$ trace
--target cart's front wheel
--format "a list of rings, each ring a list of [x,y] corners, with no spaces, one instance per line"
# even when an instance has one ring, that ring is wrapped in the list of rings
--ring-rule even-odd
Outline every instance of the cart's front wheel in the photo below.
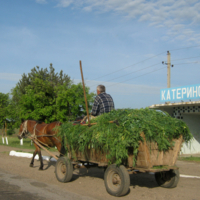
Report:
[[[155,173],[155,177],[156,181],[157,182],[159,186],[166,188],[173,188],[177,186],[179,179],[179,171],[178,169],[176,170],[172,170],[168,171],[160,172]]]
[[[111,164],[106,170],[104,176],[104,181],[106,189],[108,193],[114,196],[121,196],[125,195],[129,191],[130,181],[130,177],[126,169],[123,165],[120,165],[118,168],[115,164]]]
[[[57,161],[55,169],[55,172],[57,180],[61,182],[69,182],[71,180],[73,173],[73,166],[70,160],[66,157],[60,157]]]

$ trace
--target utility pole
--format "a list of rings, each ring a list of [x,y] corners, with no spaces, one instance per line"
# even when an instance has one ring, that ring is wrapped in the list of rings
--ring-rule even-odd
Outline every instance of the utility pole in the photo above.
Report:
[[[162,64],[168,65],[167,66],[167,88],[170,88],[171,86],[171,71],[170,67],[174,67],[174,65],[171,65],[171,55],[169,51],[167,51],[167,63],[163,61],[162,60]]]
[[[169,51],[167,51],[167,87],[170,88],[171,86],[171,69],[170,71],[171,63],[171,55]]]

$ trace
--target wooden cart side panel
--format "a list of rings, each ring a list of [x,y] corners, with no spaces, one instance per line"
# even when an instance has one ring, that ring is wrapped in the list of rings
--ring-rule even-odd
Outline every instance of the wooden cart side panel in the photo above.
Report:
[[[158,149],[158,145],[156,143],[152,142],[150,143],[148,143],[148,147],[150,152],[150,157],[152,166],[157,165],[163,165],[163,158],[164,154],[163,151],[159,151]]]
[[[179,138],[179,139],[174,140],[175,144],[173,148],[173,152],[171,149],[172,153],[172,156],[171,154],[172,160],[172,165],[171,163],[172,166],[176,164],[175,163],[179,154],[182,144],[183,140],[183,136],[181,135]]]
[[[141,141],[139,145],[137,159],[136,163],[136,167],[143,168],[150,168],[154,166],[164,165],[173,166],[175,163],[177,158],[180,151],[183,140],[183,136],[182,135],[178,138],[180,139],[174,139],[174,147],[166,152],[160,151],[159,151],[157,143],[153,142],[148,142],[146,141],[144,133],[140,133],[143,138],[144,142]],[[131,167],[133,167],[133,161],[134,157],[133,154],[129,154],[128,162],[128,166]]]
[[[144,133],[142,131],[141,136],[142,136],[144,141],[140,141],[139,145],[137,158],[136,165],[137,167],[150,168],[152,166],[151,161],[149,149],[147,145]]]
[[[180,151],[183,139],[183,138],[182,134],[179,138],[179,139],[173,139],[174,145],[172,148],[165,152],[161,151],[159,151],[158,146],[156,143],[152,142],[147,143],[147,145],[150,150],[150,156],[151,162],[153,166],[160,165],[164,165],[173,166],[175,163],[178,156],[179,152]]]
[[[144,141],[140,141],[139,145],[137,158],[135,167],[142,168],[151,168],[154,166],[164,165],[173,166],[175,163],[182,145],[183,138],[182,134],[179,139],[174,140],[175,144],[173,148],[170,150],[166,152],[160,151],[158,150],[158,146],[155,142],[151,142],[151,143],[146,141],[144,133],[141,133],[141,137],[142,136]],[[84,152],[78,151],[75,152],[76,156],[76,158],[72,158],[71,152],[69,158],[73,160],[78,160],[87,162],[91,162],[98,163],[100,167],[101,163],[105,166],[107,165],[109,161],[106,156],[109,152],[102,152],[102,151],[91,148],[92,149],[86,149]],[[131,149],[128,154],[129,154],[127,162],[128,167],[134,167],[133,164],[134,155],[133,154],[133,149]],[[113,161],[114,163],[114,159],[113,157]]]
[[[104,164],[109,162],[109,161],[106,157],[106,153],[99,150],[94,149],[92,148],[93,149],[88,149],[83,152],[79,151],[76,152],[76,159],[79,160],[91,162],[92,161],[96,163],[104,163]]]

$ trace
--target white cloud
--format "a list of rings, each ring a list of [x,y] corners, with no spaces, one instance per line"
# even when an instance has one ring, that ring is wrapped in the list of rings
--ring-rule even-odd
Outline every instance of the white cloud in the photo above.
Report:
[[[178,40],[184,40],[185,39],[185,35],[180,35],[175,38]]]
[[[198,25],[200,21],[200,3],[196,0],[192,0],[188,1],[184,0],[180,1],[172,0],[156,0],[152,1],[144,0],[58,0],[58,6],[63,7],[67,7],[72,4],[74,7],[83,9],[85,11],[90,12],[94,11],[107,12],[114,12],[119,14],[126,18],[133,18],[139,21],[144,22],[144,21],[149,22],[149,25],[161,28],[162,27],[167,26],[168,30],[166,33],[167,35],[171,34],[174,35],[185,34],[185,41],[189,41],[191,36],[195,38],[195,34],[194,30],[189,36],[186,32],[186,28],[187,30],[189,26],[192,30],[192,25]],[[196,40],[200,40],[197,37]]]
[[[59,0],[59,2],[57,6],[60,7],[66,7],[70,6],[73,2],[73,0]]]
[[[184,28],[184,25],[182,24],[177,24],[173,26],[172,25],[172,30],[175,31],[179,31]]]
[[[36,0],[36,3],[42,4],[46,4],[48,2],[45,0]]]
[[[5,73],[0,73],[0,80],[5,80],[14,81],[18,82],[21,78],[22,76],[23,75],[19,74]]]
[[[183,32],[184,34],[189,36],[193,34],[195,32],[190,29],[185,29]]]

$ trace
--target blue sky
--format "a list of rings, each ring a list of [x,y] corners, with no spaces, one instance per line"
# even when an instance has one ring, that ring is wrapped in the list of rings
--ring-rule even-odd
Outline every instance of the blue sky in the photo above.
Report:
[[[79,66],[79,60],[81,60],[86,84],[93,92],[98,84],[103,84],[107,87],[107,92],[113,96],[117,108],[140,108],[160,103],[160,89],[167,88],[167,66],[162,64],[162,61],[167,62],[167,51],[171,52],[171,62],[174,66],[171,70],[171,87],[176,87],[196,84],[200,83],[199,75],[200,71],[200,2],[197,0],[155,0],[151,1],[143,0],[16,0],[3,0],[0,4],[0,92],[7,93],[15,86],[23,73],[29,73],[33,67],[48,68],[51,62],[57,73],[62,70],[72,78],[76,84],[81,78]]]

